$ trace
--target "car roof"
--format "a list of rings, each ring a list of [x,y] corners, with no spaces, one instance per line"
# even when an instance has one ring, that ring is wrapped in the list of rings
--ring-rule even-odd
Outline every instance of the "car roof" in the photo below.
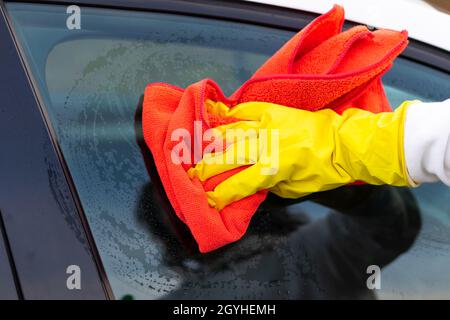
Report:
[[[450,51],[450,38],[447,33],[450,28],[450,15],[440,10],[423,0],[382,0],[372,1],[350,0],[299,0],[295,1],[291,0],[244,0],[248,1],[295,9],[317,13],[323,13],[329,10],[335,4],[339,4],[343,6],[346,12],[346,18],[351,21],[361,23],[379,28],[384,28],[398,30],[407,30],[411,39],[412,38],[445,50]]]

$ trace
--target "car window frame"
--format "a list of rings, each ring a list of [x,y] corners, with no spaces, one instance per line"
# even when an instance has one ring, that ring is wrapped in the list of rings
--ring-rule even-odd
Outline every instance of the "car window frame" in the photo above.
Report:
[[[0,300],[16,300],[23,299],[22,291],[17,277],[16,270],[12,257],[7,234],[4,226],[3,219],[1,211],[0,212],[0,284]]]
[[[4,85],[0,91],[0,114],[0,129],[2,150],[4,157],[0,157],[0,203],[5,232],[8,236],[11,264],[14,268],[13,273],[17,274],[17,281],[23,299],[98,299],[113,298],[106,276],[101,272],[101,265],[96,262],[95,254],[88,240],[88,234],[84,228],[79,211],[73,198],[73,192],[66,178],[60,158],[55,147],[54,137],[42,111],[42,106],[31,75],[18,44],[4,2],[0,0],[0,80]],[[86,285],[80,290],[70,290],[67,286],[67,268],[76,263],[82,271],[82,282]],[[49,254],[53,255],[53,259],[49,259]]]

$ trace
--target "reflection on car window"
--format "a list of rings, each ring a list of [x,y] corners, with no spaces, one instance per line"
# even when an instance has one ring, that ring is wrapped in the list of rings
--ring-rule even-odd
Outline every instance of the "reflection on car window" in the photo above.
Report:
[[[136,298],[315,298],[374,297],[375,292],[366,287],[368,265],[384,266],[381,289],[376,291],[377,297],[450,297],[450,274],[444,272],[450,263],[450,242],[446,236],[450,230],[450,191],[440,185],[423,186],[415,190],[387,187],[356,186],[316,195],[292,204],[271,196],[259,210],[243,240],[209,254],[200,256],[187,229],[174,215],[162,189],[149,152],[143,144],[139,128],[139,100],[147,84],[156,81],[168,82],[182,87],[206,77],[214,78],[229,95],[291,36],[292,32],[252,25],[175,15],[89,8],[82,7],[82,30],[67,30],[65,23],[65,7],[11,3],[7,6],[74,181],[115,296],[119,298],[130,295]],[[400,58],[384,79],[391,102],[395,105],[406,99],[436,100],[445,98],[450,88],[448,76]]]

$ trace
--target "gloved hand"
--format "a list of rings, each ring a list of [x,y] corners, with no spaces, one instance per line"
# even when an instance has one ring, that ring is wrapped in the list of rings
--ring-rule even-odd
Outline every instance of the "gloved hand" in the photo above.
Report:
[[[313,112],[262,102],[248,102],[230,108],[219,102],[207,101],[207,113],[226,118],[236,118],[242,120],[215,128],[216,132],[226,136],[229,129],[238,129],[257,133],[240,136],[234,144],[230,144],[224,152],[213,152],[204,155],[202,161],[188,171],[190,178],[196,177],[203,181],[213,176],[244,165],[248,167],[219,184],[213,191],[207,193],[209,204],[220,210],[227,205],[264,189],[286,198],[298,198],[315,192],[328,190],[357,181],[361,181],[376,185],[387,184],[395,186],[415,185],[413,181],[409,179],[404,158],[403,143],[403,128],[406,111],[410,102],[403,103],[396,111],[376,114],[360,109],[348,109],[341,115],[329,109]],[[251,152],[251,147],[256,145],[259,152]],[[243,143],[245,152],[237,152]]]

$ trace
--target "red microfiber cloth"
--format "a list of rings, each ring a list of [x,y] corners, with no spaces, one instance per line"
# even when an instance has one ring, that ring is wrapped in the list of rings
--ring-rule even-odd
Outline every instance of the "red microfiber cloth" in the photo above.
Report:
[[[214,177],[204,182],[189,178],[186,171],[195,164],[175,164],[171,157],[171,150],[181,141],[171,141],[171,136],[175,129],[186,128],[193,137],[202,135],[205,130],[222,124],[226,121],[207,114],[204,102],[208,99],[221,102],[231,107],[243,102],[254,101],[269,102],[312,111],[330,107],[340,113],[351,106],[375,112],[392,111],[381,83],[381,77],[391,66],[393,61],[407,46],[407,31],[398,32],[389,30],[370,31],[364,26],[357,26],[341,33],[341,29],[344,21],[343,7],[335,6],[330,11],[316,19],[298,33],[280,49],[247,81],[230,97],[225,97],[221,89],[213,80],[205,79],[191,85],[184,89],[162,83],[149,84],[145,90],[142,119],[144,138],[153,155],[158,172],[168,197],[178,217],[188,226],[198,245],[201,252],[209,252],[237,240],[243,236],[255,211],[268,194],[265,190],[231,204],[219,211],[209,206],[205,192],[210,191],[223,180],[244,168],[235,169]],[[201,131],[194,134],[194,121],[201,121]],[[186,144],[194,145],[193,139]]]

